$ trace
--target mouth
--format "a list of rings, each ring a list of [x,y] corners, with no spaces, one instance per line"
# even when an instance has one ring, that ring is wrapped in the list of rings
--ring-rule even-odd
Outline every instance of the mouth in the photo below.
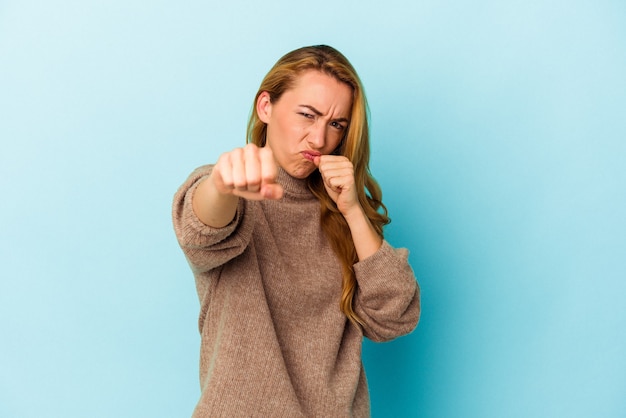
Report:
[[[316,151],[302,151],[301,154],[304,158],[312,162],[314,161],[315,157],[319,157],[322,154]]]

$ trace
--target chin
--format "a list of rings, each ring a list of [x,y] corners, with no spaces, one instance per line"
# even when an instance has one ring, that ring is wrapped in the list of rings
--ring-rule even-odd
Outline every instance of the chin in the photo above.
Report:
[[[308,177],[315,169],[315,167],[311,168],[312,167],[302,166],[297,166],[290,169],[284,170],[291,176],[295,178],[302,179],[304,179]]]
[[[300,179],[306,179],[312,172],[313,171],[308,171],[304,172],[301,170],[300,170],[293,172],[289,172],[290,175],[295,178]]]

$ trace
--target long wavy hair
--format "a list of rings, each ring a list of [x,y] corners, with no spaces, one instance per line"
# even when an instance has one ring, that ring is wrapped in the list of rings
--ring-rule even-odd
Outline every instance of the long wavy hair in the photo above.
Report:
[[[382,192],[369,170],[370,147],[369,143],[368,108],[362,84],[354,68],[344,55],[330,46],[320,45],[301,48],[288,53],[279,59],[263,80],[255,98],[247,130],[247,142],[262,147],[266,142],[267,125],[259,119],[255,106],[261,92],[268,91],[271,102],[277,101],[283,93],[293,87],[299,75],[308,70],[316,70],[333,77],[351,87],[353,94],[353,101],[349,125],[344,137],[334,153],[348,158],[353,164],[358,199],[372,225],[379,235],[383,238],[383,226],[390,222],[386,208],[382,202]],[[350,321],[357,326],[363,323],[353,308],[353,299],[358,287],[353,267],[358,260],[357,254],[348,224],[326,191],[319,171],[315,170],[307,179],[308,187],[321,203],[321,226],[342,266],[342,291],[340,308]]]

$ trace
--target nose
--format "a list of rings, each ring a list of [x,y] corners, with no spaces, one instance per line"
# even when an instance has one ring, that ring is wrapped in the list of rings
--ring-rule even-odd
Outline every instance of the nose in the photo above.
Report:
[[[323,148],[326,142],[326,128],[325,124],[321,121],[317,121],[316,123],[312,125],[308,136],[308,141],[310,146],[314,149],[318,149],[318,150]]]

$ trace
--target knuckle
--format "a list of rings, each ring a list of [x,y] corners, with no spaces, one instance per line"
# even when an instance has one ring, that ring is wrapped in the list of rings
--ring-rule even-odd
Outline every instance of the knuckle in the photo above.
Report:
[[[246,154],[249,155],[256,155],[258,152],[258,148],[256,145],[252,144],[246,144],[243,149],[242,151]]]
[[[243,154],[243,150],[240,148],[236,148],[232,150],[231,150],[229,154],[229,157],[231,161],[236,161],[241,160]]]
[[[257,187],[261,184],[261,179],[260,175],[256,174],[249,175],[247,181],[248,186]]]
[[[258,150],[259,154],[264,158],[274,157],[273,156],[273,154],[270,148],[266,146],[267,147],[259,148]]]
[[[233,183],[234,188],[238,189],[239,190],[246,190],[247,188],[247,183],[244,181],[239,180],[235,180]]]

